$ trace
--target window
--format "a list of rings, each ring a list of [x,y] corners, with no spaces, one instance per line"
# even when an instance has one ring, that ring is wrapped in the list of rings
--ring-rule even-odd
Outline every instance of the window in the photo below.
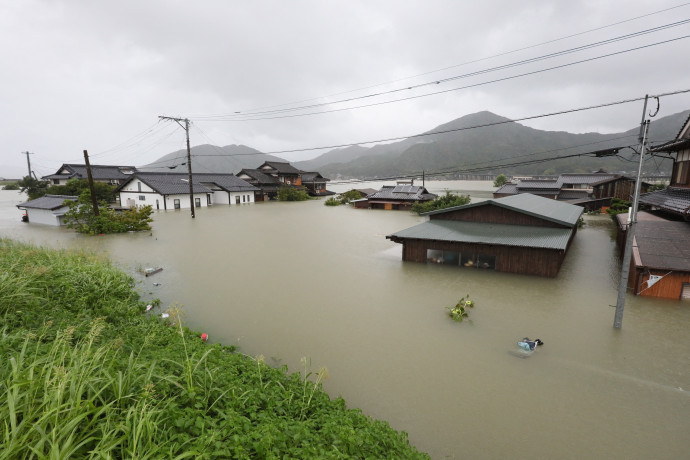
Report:
[[[459,264],[460,256],[460,252],[451,251],[447,251],[431,249],[427,249],[427,262],[440,264],[453,265],[457,266]]]
[[[207,205],[211,205],[212,203],[211,199],[211,195],[209,194],[207,194]]]
[[[180,200],[178,199],[174,199],[174,209],[180,209]]]
[[[246,199],[246,195],[242,195],[242,202],[244,203]]]
[[[53,183],[54,185],[58,185],[60,184],[60,180],[58,179],[53,179]]]
[[[195,207],[199,207],[201,206],[201,202],[200,198],[195,198]]]
[[[235,196],[235,198],[236,204],[240,204],[240,198],[239,196]]]
[[[145,195],[139,195],[139,201],[145,201],[146,198]]]
[[[141,182],[137,182],[137,191],[139,192],[143,191],[142,190]]]

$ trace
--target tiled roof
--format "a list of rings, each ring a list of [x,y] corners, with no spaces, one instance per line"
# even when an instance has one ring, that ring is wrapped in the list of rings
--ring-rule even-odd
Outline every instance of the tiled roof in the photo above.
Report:
[[[388,236],[401,238],[470,243],[490,244],[506,246],[529,247],[565,250],[572,233],[572,229],[510,225],[444,220],[431,220],[418,225],[395,233]]]
[[[638,221],[635,227],[635,238],[641,266],[658,269],[690,272],[690,233],[690,222],[659,221]]]
[[[494,205],[513,210],[517,212],[529,215],[560,224],[570,226],[575,226],[584,210],[582,207],[569,204],[527,193],[522,194],[512,195],[481,202],[429,212],[422,215],[435,215],[467,208]]]
[[[560,188],[564,185],[569,184],[590,184],[602,181],[603,180],[614,178],[618,175],[614,174],[602,173],[593,173],[591,174],[561,174],[557,180],[558,184],[558,188]]]
[[[396,186],[383,186],[380,190],[373,194],[368,196],[369,199],[392,200],[404,200],[408,201],[431,200],[435,199],[437,195],[429,193],[424,187],[411,185],[398,185]]]
[[[329,179],[324,177],[318,172],[311,172],[301,171],[301,174],[302,182],[326,182],[331,180]]]
[[[651,192],[640,195],[639,202],[648,205],[670,212],[681,215],[686,219],[690,219],[690,189],[678,187],[668,187],[667,189],[659,191]]]
[[[257,169],[243,169],[237,174],[240,175],[245,174],[256,181],[259,186],[269,185],[273,185],[277,186],[281,185],[280,181],[276,178],[261,171]]]
[[[64,206],[64,200],[76,201],[79,197],[64,195],[45,195],[42,197],[16,205],[18,208],[27,209],[38,209],[53,210],[58,209]]]
[[[494,192],[496,194],[517,194],[518,192],[517,188],[517,184],[511,183],[506,183]]]
[[[560,186],[556,180],[522,180],[516,186],[518,190],[524,190],[528,189],[537,190],[546,190],[544,189],[552,190],[550,189],[556,190],[560,189]]]
[[[266,161],[262,166],[266,165],[269,166],[277,171],[281,174],[299,175],[300,171],[289,163],[288,162]]]
[[[189,189],[188,174],[184,173],[152,172],[138,172],[130,176],[130,180],[120,186],[118,192],[128,183],[135,179],[139,179],[158,193],[162,195],[185,194],[189,193]],[[229,192],[246,191],[255,191],[259,189],[245,181],[231,174],[198,173],[193,175],[193,185],[194,193],[211,193],[214,191],[205,184],[214,184],[220,188]]]
[[[590,192],[586,189],[563,189],[558,193],[557,200],[574,200],[588,198]]]
[[[129,178],[132,174],[124,174],[121,170],[126,170],[137,171],[134,166],[93,165],[92,165],[90,165],[93,180],[120,180]],[[53,174],[49,176],[44,176],[45,179],[62,178],[66,177],[70,178],[75,177],[82,179],[86,179],[88,175],[85,164],[64,164],[57,170],[67,169],[71,174]]]

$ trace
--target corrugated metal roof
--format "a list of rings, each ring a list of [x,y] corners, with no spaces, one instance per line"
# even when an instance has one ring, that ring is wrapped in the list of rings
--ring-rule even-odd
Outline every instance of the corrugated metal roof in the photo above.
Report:
[[[535,195],[526,193],[522,193],[466,205],[462,206],[444,209],[423,214],[424,215],[435,215],[454,211],[465,208],[495,205],[553,222],[569,226],[573,226],[577,224],[579,218],[583,212],[584,208]]]
[[[38,209],[53,210],[58,209],[64,206],[64,200],[76,201],[79,198],[75,196],[59,195],[45,195],[45,196],[16,205],[18,208],[27,209]]]
[[[431,220],[388,236],[401,238],[470,243],[490,244],[506,246],[542,248],[565,250],[573,230],[571,229],[496,224],[443,220]]]
[[[635,226],[635,239],[642,266],[650,268],[690,272],[690,226],[688,222],[660,221],[638,221]]]

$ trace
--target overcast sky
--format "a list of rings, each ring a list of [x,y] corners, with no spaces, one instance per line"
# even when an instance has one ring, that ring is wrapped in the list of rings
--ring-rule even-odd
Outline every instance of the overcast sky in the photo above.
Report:
[[[412,135],[482,109],[513,119],[680,90],[690,89],[688,53],[690,24],[668,25],[690,19],[690,4],[677,0],[558,0],[485,0],[480,2],[427,0],[343,0],[241,1],[219,0],[180,1],[170,0],[66,1],[0,0],[0,146],[0,177],[18,177],[27,173],[25,150],[31,152],[32,169],[40,176],[55,172],[62,163],[83,163],[83,149],[88,149],[93,164],[143,165],[185,146],[184,131],[172,122],[159,122],[158,115],[191,118],[191,144],[243,144],[265,152],[312,148]],[[576,132],[618,132],[638,126],[642,115],[642,101],[572,114],[544,118],[522,123],[540,129]],[[661,98],[660,117],[690,108],[690,92]],[[637,36],[545,59],[547,55],[629,35]],[[323,150],[276,154],[291,161],[312,158]],[[631,49],[674,39],[670,42],[627,52]],[[577,64],[576,62],[614,53],[618,54]],[[423,85],[452,77],[462,77],[437,84]],[[641,35],[646,29],[667,28]],[[409,100],[379,104],[401,98]]]

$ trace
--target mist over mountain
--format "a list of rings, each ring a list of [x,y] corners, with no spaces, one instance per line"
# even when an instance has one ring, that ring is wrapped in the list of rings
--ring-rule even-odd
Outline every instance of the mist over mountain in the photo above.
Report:
[[[555,174],[565,172],[590,172],[601,168],[611,171],[636,171],[636,157],[630,149],[621,150],[620,157],[597,158],[587,157],[575,157],[530,164],[526,162],[631,145],[637,147],[638,126],[625,132],[608,134],[592,133],[575,134],[562,131],[545,131],[528,127],[487,111],[464,116],[434,128],[424,133],[440,132],[440,134],[410,138],[394,143],[369,147],[357,146],[333,150],[306,162],[293,162],[296,167],[304,169],[304,165],[315,168],[328,177],[380,177],[449,169],[455,170],[462,169],[479,173],[533,174]],[[652,121],[649,132],[650,144],[654,145],[674,139],[690,112],[689,110]],[[646,163],[645,170],[649,172],[670,172],[671,160],[656,159]],[[491,125],[472,129],[466,128]]]
[[[310,160],[291,163],[303,171],[317,171],[329,178],[372,178],[448,170],[449,179],[460,170],[480,174],[549,174],[587,172],[603,169],[612,172],[633,172],[637,170],[637,156],[631,149],[623,149],[617,157],[594,158],[581,156],[557,159],[552,158],[625,146],[638,147],[639,126],[622,133],[601,134],[596,132],[578,134],[561,131],[547,131],[531,128],[487,111],[464,116],[421,133],[440,133],[413,137],[396,142],[368,147],[357,145],[332,150]],[[243,145],[231,145],[220,147],[206,144],[191,148],[193,172],[237,173],[244,168],[255,168],[267,161],[287,161]],[[690,113],[690,109],[671,115],[653,120],[649,130],[650,146],[674,139]],[[147,171],[186,171],[186,150],[177,150],[139,169]],[[672,163],[669,159],[651,158],[645,163],[645,173],[669,173]]]
[[[260,151],[244,145],[230,145],[222,147],[205,144],[190,148],[193,172],[202,173],[236,173],[245,168],[256,168],[266,161],[287,161],[278,157],[261,153]],[[187,150],[183,149],[168,154],[147,165],[137,168],[144,171],[159,172],[171,171],[180,172],[187,171],[186,163],[187,159]]]

